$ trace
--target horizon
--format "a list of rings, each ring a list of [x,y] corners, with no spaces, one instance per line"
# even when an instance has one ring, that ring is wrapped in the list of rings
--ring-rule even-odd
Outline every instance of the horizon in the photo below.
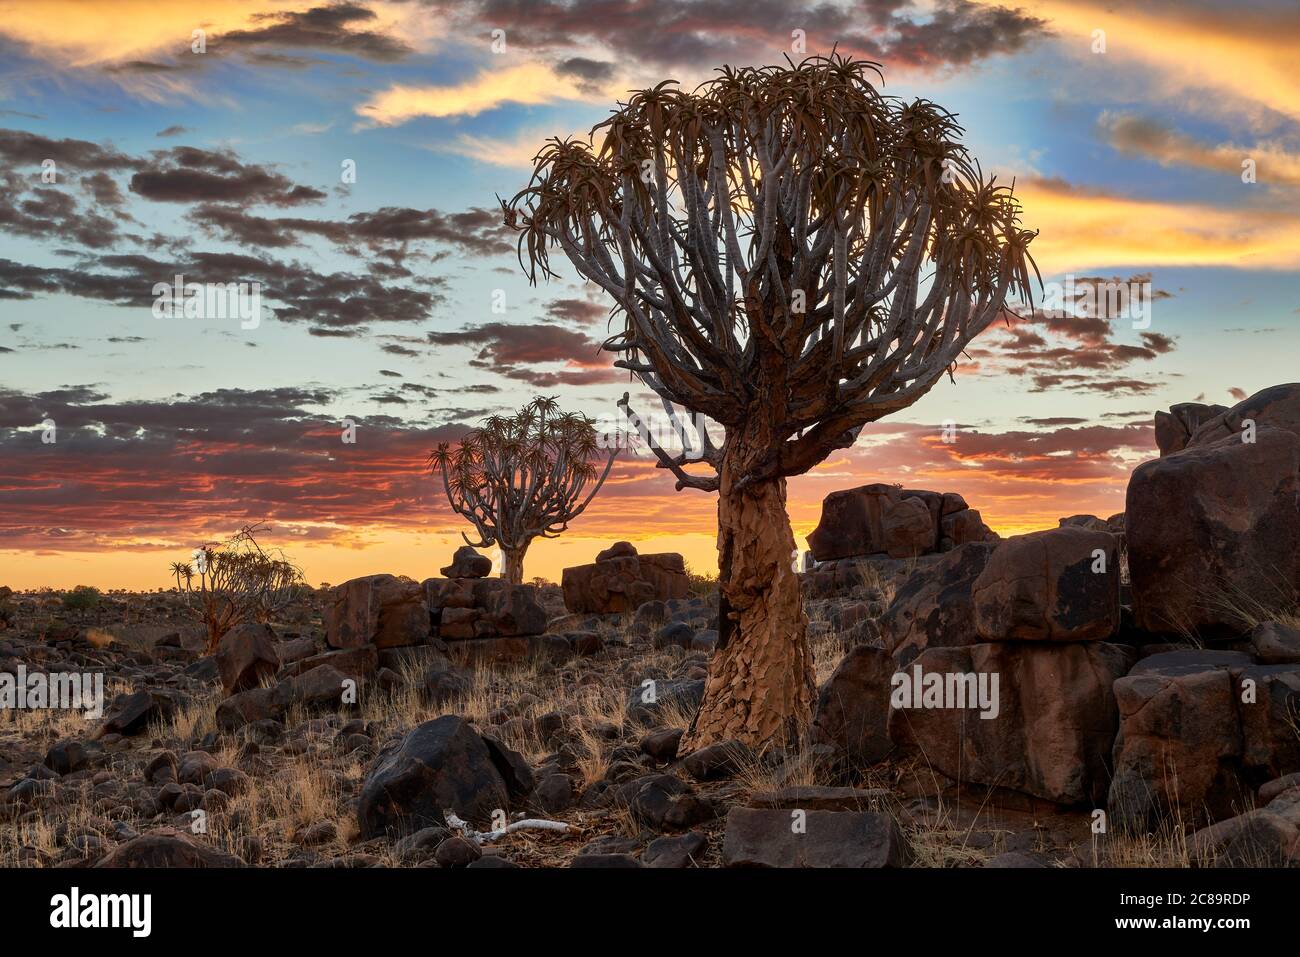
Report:
[[[1119,14],[1100,2],[739,4],[573,4],[231,3],[0,4],[0,399],[0,583],[15,588],[167,589],[167,564],[259,520],[313,585],[383,572],[431,578],[470,532],[424,467],[429,449],[543,393],[593,418],[609,415],[625,390],[645,409],[650,394],[599,351],[612,302],[563,266],[560,279],[529,287],[495,204],[525,186],[542,141],[591,129],[628,91],[674,76],[689,90],[719,66],[781,62],[801,30],[808,55],[837,51],[882,62],[885,94],[930,98],[958,114],[971,154],[1016,189],[1044,283],[1085,293],[1108,281],[1142,289],[1143,318],[1072,308],[991,329],[974,343],[955,376],[789,485],[789,515],[801,547],[828,492],[878,482],[959,494],[1002,536],[1049,527],[1073,513],[1121,513],[1131,469],[1157,455],[1151,417],[1176,402],[1225,404],[1296,377],[1288,366],[1300,349],[1300,77],[1290,64],[1300,35],[1300,10],[1268,1],[1233,10],[1162,0]],[[564,536],[532,545],[523,575],[559,581],[561,570],[624,538],[643,552],[679,551],[696,571],[716,570],[716,495],[682,490],[646,456],[621,456],[604,487]],[[259,281],[260,314],[188,319],[159,310],[156,285]]]

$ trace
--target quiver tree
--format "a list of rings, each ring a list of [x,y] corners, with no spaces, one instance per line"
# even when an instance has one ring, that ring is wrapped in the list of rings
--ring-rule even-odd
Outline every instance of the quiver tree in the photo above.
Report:
[[[1019,206],[1010,189],[986,178],[961,145],[955,117],[932,103],[883,97],[872,84],[878,66],[833,55],[786,66],[719,70],[720,76],[687,93],[668,83],[635,94],[592,132],[604,131],[599,150],[581,141],[551,140],[538,155],[530,184],[502,206],[507,224],[520,232],[520,260],[531,281],[552,276],[549,255],[558,247],[581,275],[612,297],[621,327],[603,346],[671,411],[676,407],[706,415],[725,429],[720,448],[706,436],[690,456],[654,447],[659,466],[675,474],[677,487],[719,492],[720,635],[701,707],[682,745],[688,749],[731,737],[762,747],[802,728],[808,718],[815,687],[786,508],[786,477],[801,474],[855,440],[864,425],[911,405],[952,369],[966,345],[1002,313],[1009,296],[1031,301],[1029,232],[1019,227]]]
[[[207,653],[216,651],[223,637],[235,626],[250,620],[267,622],[302,592],[304,584],[301,572],[279,550],[265,549],[256,539],[261,525],[249,525],[224,543],[209,543],[195,549],[192,562],[174,562],[169,566],[179,592],[198,613],[208,632]]]
[[[602,472],[596,459],[600,443],[591,421],[576,413],[561,413],[554,398],[539,397],[510,417],[491,416],[482,427],[466,434],[455,448],[443,442],[429,455],[428,464],[432,474],[440,474],[452,509],[470,521],[478,532],[478,542],[461,533],[467,544],[477,548],[498,545],[503,555],[502,577],[512,584],[522,584],[524,555],[534,538],[554,538],[567,529],[568,523],[584,511],[608,475],[618,448],[611,448]]]

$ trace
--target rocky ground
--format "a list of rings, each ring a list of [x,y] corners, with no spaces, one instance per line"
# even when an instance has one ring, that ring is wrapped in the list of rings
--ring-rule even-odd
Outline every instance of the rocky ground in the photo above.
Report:
[[[65,711],[16,711],[0,717],[0,866],[256,865],[282,867],[449,866],[703,866],[806,863],[855,866],[1066,866],[1184,864],[1190,860],[1181,834],[1099,840],[1089,807],[1066,808],[1024,794],[952,781],[915,752],[870,753],[871,729],[857,728],[858,758],[845,758],[845,717],[823,702],[818,715],[829,731],[795,751],[757,758],[734,746],[676,759],[676,744],[702,691],[717,605],[712,593],[643,604],[635,614],[571,615],[556,586],[540,592],[556,641],[537,645],[517,661],[477,657],[455,665],[440,642],[386,649],[361,681],[356,704],[340,701],[335,665],[302,666],[348,653],[327,647],[322,614],[333,597],[324,591],[259,635],[276,657],[245,690],[286,688],[272,717],[218,720],[227,695],[219,659],[202,655],[203,634],[173,595],[106,595],[94,612],[70,613],[51,595],[14,595],[12,621],[0,635],[0,670],[103,671],[110,703],[100,721]],[[860,563],[859,580],[835,597],[808,598],[819,683],[852,679],[851,654],[879,652],[879,624],[907,563]],[[481,845],[444,826],[440,801],[487,831],[494,811],[566,823],[568,832],[521,829]],[[380,752],[423,748],[453,754],[442,774],[413,778],[399,769],[366,790],[384,762]],[[808,814],[807,833],[792,838],[792,810]],[[427,810],[418,827],[385,827]],[[656,702],[641,701],[648,681],[655,682]],[[421,726],[431,741],[412,740]]]
[[[887,829],[874,848],[859,835],[824,834],[827,854],[883,856],[919,867],[1046,863],[1085,866],[1095,860],[1086,813],[1059,813],[1049,805],[995,808],[984,794],[936,794],[940,778],[912,758],[855,770],[842,767],[824,745],[760,760],[735,748],[675,761],[675,746],[703,687],[716,600],[711,594],[648,604],[639,614],[568,616],[554,586],[542,590],[553,618],[580,646],[572,656],[542,651],[516,662],[477,660],[463,667],[440,668],[445,659],[433,644],[376,673],[355,704],[313,702],[308,688],[277,718],[260,719],[232,732],[218,727],[217,710],[225,697],[216,659],[201,655],[203,635],[172,595],[107,595],[93,613],[69,614],[56,596],[14,595],[15,618],[0,636],[0,669],[103,670],[110,704],[99,722],[67,711],[8,711],[0,721],[0,866],[57,866],[248,863],[266,866],[423,866],[461,864],[481,855],[520,866],[713,866],[781,853],[792,807],[816,815],[847,811],[878,812],[866,820]],[[495,805],[570,825],[569,833],[523,829],[480,847],[433,826],[396,838],[362,834],[379,812],[361,796],[378,753],[421,724],[442,716],[451,733],[476,742],[489,735],[527,764],[487,786],[485,829]],[[845,633],[857,634],[885,606],[888,588],[872,584],[842,598],[809,601],[819,678],[827,679],[844,656]],[[285,669],[326,650],[319,603],[293,609],[297,624],[275,624],[273,646]],[[466,750],[451,793],[472,797],[493,758],[483,748]],[[731,808],[759,808],[749,821],[733,820],[734,844],[724,859],[724,835]],[[645,681],[658,682],[657,703],[640,703]],[[478,811],[468,801],[456,810],[467,818]]]

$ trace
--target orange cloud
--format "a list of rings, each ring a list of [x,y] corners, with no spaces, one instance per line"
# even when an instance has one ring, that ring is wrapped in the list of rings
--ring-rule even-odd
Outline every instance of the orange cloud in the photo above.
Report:
[[[1204,204],[1142,199],[1076,187],[1058,180],[1032,179],[1018,183],[1016,189],[1024,207],[1026,224],[1042,230],[1030,249],[1043,272],[1055,274],[1084,269],[1125,266],[1215,266],[1250,269],[1293,269],[1300,266],[1300,215],[1292,208],[1228,208]],[[1260,188],[1242,183],[1243,191]]]
[[[1296,51],[1300,46],[1300,12],[1293,4],[1290,9],[1245,9],[1232,3],[1210,8],[1169,0],[1117,5],[1106,0],[1027,0],[1028,11],[1048,20],[1051,27],[1069,44],[1075,44],[1081,56],[1096,56],[1143,63],[1157,70],[1170,93],[1212,89],[1247,103],[1257,104],[1295,118],[1300,118],[1300,70],[1296,70]],[[1105,30],[1106,54],[1091,54],[1094,30]]]
[[[357,113],[376,125],[397,125],[418,117],[473,116],[506,103],[533,105],[564,99],[593,99],[591,92],[584,92],[578,81],[558,74],[549,66],[536,60],[500,69],[489,67],[463,83],[439,86],[394,85],[376,94],[357,108]]]

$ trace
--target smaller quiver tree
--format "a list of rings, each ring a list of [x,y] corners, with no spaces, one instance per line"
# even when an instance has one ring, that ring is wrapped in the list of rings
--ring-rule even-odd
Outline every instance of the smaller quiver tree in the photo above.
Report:
[[[192,562],[175,562],[170,566],[178,591],[198,613],[208,633],[206,653],[215,652],[224,636],[237,625],[250,620],[269,622],[273,616],[300,594],[304,583],[301,571],[278,549],[266,549],[255,538],[262,529],[261,524],[247,526],[226,542],[205,544],[196,550]]]
[[[476,542],[462,532],[465,542],[475,548],[499,546],[503,557],[502,577],[512,584],[522,584],[524,556],[533,539],[558,537],[582,513],[606,480],[618,451],[611,447],[602,470],[599,466],[600,443],[592,422],[580,414],[561,412],[554,397],[539,397],[512,416],[492,416],[483,426],[466,434],[456,447],[441,442],[428,458],[430,473],[442,476],[445,492],[453,510],[471,522],[479,535]]]

